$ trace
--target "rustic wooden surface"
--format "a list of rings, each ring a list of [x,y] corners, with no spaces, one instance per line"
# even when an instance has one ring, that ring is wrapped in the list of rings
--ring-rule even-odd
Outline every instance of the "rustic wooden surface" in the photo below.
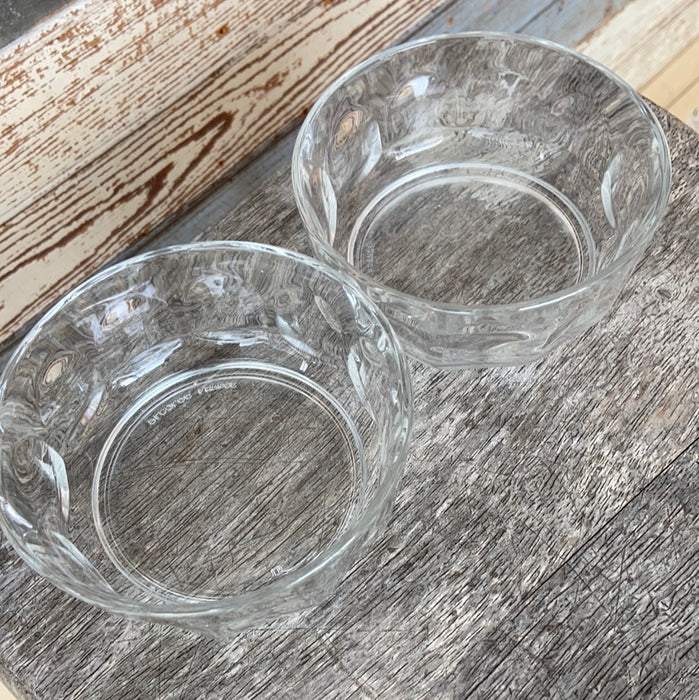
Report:
[[[599,31],[586,39],[578,47],[582,52],[594,57],[603,64],[609,67],[636,88],[643,86],[652,78],[658,65],[664,65],[673,54],[676,47],[686,46],[696,35],[699,28],[699,5],[693,0],[636,0],[629,3]],[[619,36],[625,36],[626,41],[619,41]]]
[[[0,205],[0,343],[5,342],[36,314],[90,273],[134,245],[155,240],[151,231],[226,175],[231,176],[270,139],[291,128],[324,86],[347,67],[398,38],[470,29],[519,31],[574,45],[630,0],[585,0],[556,0],[530,0],[518,4],[505,0],[428,0],[278,0],[274,4],[253,0],[162,0],[148,4],[135,0],[75,0],[0,52],[0,132],[3,138]],[[223,188],[205,207],[196,207],[198,223],[209,213],[209,224],[229,205],[229,188]],[[266,173],[291,154],[288,138],[285,147],[271,150],[256,171]],[[166,231],[190,234],[191,217],[180,217],[179,225]],[[242,195],[249,178],[233,179],[234,196]],[[439,8],[416,26],[416,21],[434,8]]]
[[[471,3],[460,0],[447,0],[434,12],[410,30],[401,40],[468,30],[518,32],[552,40],[566,46],[575,47],[596,29],[611,15],[627,5],[630,0],[584,0],[584,12],[582,8],[583,0],[530,0],[514,3],[509,0],[477,0]],[[146,249],[189,241],[193,231],[201,231],[214,225],[255,190],[273,172],[290,162],[295,136],[293,131],[280,139],[253,159],[247,161],[224,177],[213,190],[173,218],[157,228],[149,237],[138,242],[120,256]]]
[[[644,96],[658,104],[682,121],[699,131],[699,4],[693,0],[630,0],[621,11],[599,27],[578,46],[580,50],[596,59],[625,79]]]
[[[327,82],[347,64],[399,37],[418,16],[439,8],[403,37],[469,29],[494,29],[525,32],[582,49],[613,69],[696,129],[698,115],[696,69],[687,70],[699,24],[696,4],[688,0],[534,0],[521,3],[497,0],[431,2],[360,0],[261,3],[254,0],[206,0],[197,4],[178,0],[146,4],[136,0],[63,2],[59,0],[33,0],[20,6],[15,0],[0,0],[0,45],[14,38],[14,45],[0,50],[0,96],[0,132],[3,136],[0,207],[0,343],[91,271],[135,245],[148,245],[164,231],[173,238],[191,236],[191,226],[209,225],[266,174],[290,156],[292,138],[266,153],[244,177],[232,177],[260,143],[287,130]],[[209,201],[149,238],[151,231],[227,174],[228,180]],[[292,100],[279,97],[309,70],[310,84]],[[24,37],[16,33],[40,18],[43,11],[50,15]],[[350,53],[343,42],[356,30]],[[667,61],[667,73],[657,70]],[[665,104],[668,87],[674,91]]]
[[[161,0],[147,4],[137,0],[80,0],[69,5],[0,52],[0,340],[5,339],[45,305],[62,294],[216,182],[230,168],[301,116],[328,82],[365,57],[396,40],[421,17],[440,4],[442,0],[203,0]]]
[[[412,450],[399,498],[386,535],[344,581],[332,601],[321,609],[222,641],[113,617],[71,599],[30,572],[4,542],[0,547],[0,667],[22,698],[364,698],[641,697],[690,699],[699,696],[699,279],[696,250],[699,174],[699,137],[669,116],[662,117],[671,147],[675,176],[669,212],[648,254],[611,315],[576,344],[565,346],[533,367],[445,373],[414,366],[416,417]],[[286,169],[272,178],[206,236],[259,239],[307,250],[294,205]]]
[[[580,50],[596,59],[626,80],[643,95],[657,103],[679,119],[699,131],[699,4],[694,0],[631,0],[622,10],[579,45]]]

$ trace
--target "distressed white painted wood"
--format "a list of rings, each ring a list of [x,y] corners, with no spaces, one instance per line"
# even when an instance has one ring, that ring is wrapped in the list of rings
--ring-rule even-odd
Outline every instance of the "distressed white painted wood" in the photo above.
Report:
[[[0,170],[0,341],[45,305],[48,297],[58,296],[202,192],[231,167],[302,114],[329,79],[394,40],[441,0],[206,0],[194,3],[183,0],[158,0],[147,4],[137,0],[79,0],[0,53],[0,134],[4,150]]]

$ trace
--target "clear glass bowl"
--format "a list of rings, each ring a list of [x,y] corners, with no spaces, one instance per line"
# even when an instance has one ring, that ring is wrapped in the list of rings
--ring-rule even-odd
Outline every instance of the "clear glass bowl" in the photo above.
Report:
[[[167,248],[116,265],[88,280],[53,308],[28,335],[9,362],[0,381],[0,523],[11,544],[30,566],[63,590],[111,611],[219,634],[316,604],[332,594],[333,586],[385,521],[403,468],[411,422],[411,384],[401,348],[385,318],[353,281],[309,257],[268,246],[233,241]]]
[[[332,265],[353,275],[385,311],[409,353],[432,366],[450,368],[527,363],[582,333],[608,311],[642,255],[666,207],[670,184],[669,152],[660,125],[639,96],[621,80],[590,59],[549,42],[518,35],[469,33],[430,38],[391,48],[356,67],[326,90],[311,110],[300,131],[293,156],[292,175],[297,203],[316,255]]]

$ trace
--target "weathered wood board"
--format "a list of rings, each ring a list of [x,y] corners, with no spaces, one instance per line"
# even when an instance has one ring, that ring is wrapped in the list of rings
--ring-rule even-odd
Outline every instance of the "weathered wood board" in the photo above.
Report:
[[[78,0],[0,52],[0,340],[5,339],[41,308],[127,247],[219,179],[223,173],[302,115],[328,81],[365,57],[392,42],[442,0],[279,0],[273,3],[256,0],[162,0],[148,4],[135,0]]]
[[[676,49],[690,43],[699,33],[699,4],[692,0],[637,0],[631,2],[605,25],[603,31],[594,34],[579,44],[578,49],[609,67],[637,89],[643,87],[653,76],[658,66],[662,66],[672,58]],[[620,35],[624,37],[624,41],[619,40]]]
[[[687,65],[697,66],[696,71],[699,72],[699,27],[698,25],[696,36],[681,52],[665,64],[661,70],[642,86],[643,95],[659,104],[664,104],[668,105],[676,100],[680,96],[688,92],[697,78],[687,69]]]
[[[668,214],[648,254],[611,315],[577,342],[526,368],[445,373],[414,366],[416,417],[412,448],[399,499],[385,537],[343,581],[335,598],[321,609],[222,641],[206,640],[192,634],[111,617],[63,595],[29,571],[3,542],[0,550],[0,667],[23,696],[35,698],[358,698],[647,697],[692,699],[699,695],[699,571],[699,259],[696,254],[699,174],[699,139],[690,129],[663,115],[676,175]],[[286,169],[271,179],[206,236],[262,240],[307,250]]]

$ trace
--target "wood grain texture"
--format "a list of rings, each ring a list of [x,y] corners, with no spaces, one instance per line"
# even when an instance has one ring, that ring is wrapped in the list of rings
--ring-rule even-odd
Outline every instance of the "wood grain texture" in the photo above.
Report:
[[[631,0],[623,9],[578,46],[578,50],[590,56],[609,68],[637,89],[652,78],[658,67],[668,63],[678,49],[690,43],[699,33],[699,4],[693,0]]]
[[[429,25],[429,34],[457,31],[498,31],[519,32],[550,39],[566,45],[572,46],[594,30],[607,16],[620,10],[630,0],[588,0],[584,5],[584,12],[579,0],[537,0],[530,2],[512,2],[508,0],[490,0],[486,2],[464,2],[460,0],[448,0],[424,23]]]
[[[585,12],[580,12],[580,0],[533,0],[523,3],[513,3],[508,0],[487,1],[465,3],[460,0],[450,0],[408,32],[401,40],[466,30],[522,32],[549,39],[573,48],[584,36],[591,33],[605,17],[617,10],[628,0],[588,0]],[[294,129],[255,157],[222,179],[212,191],[177,216],[161,225],[148,237],[139,241],[127,252],[131,253],[189,241],[192,235],[215,225],[264,181],[269,175],[290,162],[296,133]]]
[[[247,53],[267,38],[268,31],[275,32],[292,22],[298,12],[283,2],[273,9],[268,3],[255,11],[253,2],[223,3],[208,0],[195,4],[174,0],[158,4],[157,10],[137,0],[121,0],[112,4],[88,0],[70,5],[52,19],[40,25],[0,55],[1,94],[0,128],[4,149],[0,167],[0,183],[3,193],[3,221],[9,219],[15,211],[42,196],[56,179],[63,179],[95,158],[185,94],[206,75],[228,61],[247,61]]]
[[[695,646],[699,624],[693,611],[699,598],[699,520],[696,513],[699,500],[699,445],[696,441],[644,488],[600,530],[527,597],[516,614],[490,631],[487,643],[493,642],[490,668],[477,667],[477,655],[471,663],[461,663],[447,684],[480,698],[502,698],[511,693],[528,697],[640,697],[689,698],[699,685],[699,655]]]
[[[41,308],[205,190],[227,170],[301,115],[329,80],[398,37],[421,16],[439,4],[439,0],[340,0],[336,2],[283,0],[276,2],[208,0],[202,3],[168,0],[147,5],[136,0],[103,3],[98,0],[83,0],[67,7],[56,18],[0,55],[0,131],[5,151],[0,166],[0,261],[0,338],[5,338]]]
[[[673,103],[679,97],[688,90],[699,76],[699,26],[695,37],[687,46],[681,47],[672,59],[666,64],[647,82],[639,87],[644,96],[665,108]]]
[[[699,7],[696,2],[660,2],[656,0],[632,0],[621,11],[599,26],[578,47],[624,78],[643,95],[695,129],[699,130]]]
[[[0,665],[29,698],[301,698],[671,697],[689,700],[699,694],[697,565],[699,467],[699,262],[695,253],[699,176],[699,138],[673,118],[661,115],[671,148],[675,177],[669,210],[648,255],[612,313],[576,344],[565,346],[533,367],[445,373],[414,366],[416,417],[412,448],[401,493],[386,535],[342,582],[334,599],[320,609],[222,641],[206,640],[187,633],[119,619],[92,609],[53,589],[21,563],[4,542],[0,547]],[[286,170],[272,178],[206,236],[256,239],[307,250]]]
[[[692,127],[695,131],[699,132],[699,74],[695,80],[672,101],[668,106],[668,111]]]

